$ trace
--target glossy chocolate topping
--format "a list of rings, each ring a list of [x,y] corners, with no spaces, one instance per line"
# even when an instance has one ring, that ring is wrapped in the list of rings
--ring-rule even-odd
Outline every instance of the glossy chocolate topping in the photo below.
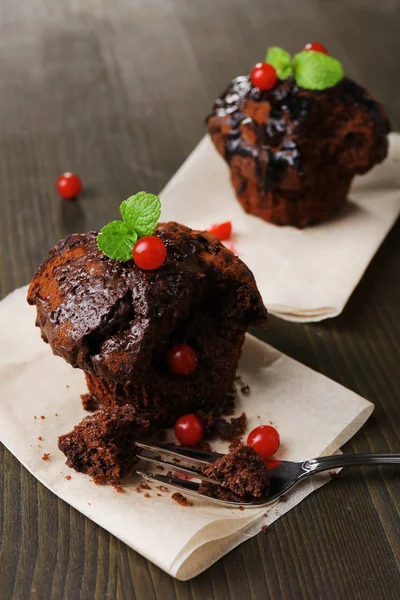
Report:
[[[97,247],[96,233],[72,234],[54,247],[34,278],[28,291],[28,302],[37,306],[37,324],[41,329],[43,339],[49,343],[54,353],[61,356],[74,366],[124,384],[146,372],[154,351],[178,325],[199,311],[213,313],[217,329],[228,328],[232,319],[246,328],[251,325],[266,322],[266,313],[252,275],[243,262],[221,244],[215,236],[192,230],[176,223],[159,224],[155,234],[164,239],[167,249],[167,259],[159,269],[148,271],[141,270],[131,261],[124,263],[107,258]]]
[[[257,160],[258,175],[262,180],[262,186],[265,191],[273,188],[281,182],[286,170],[291,167],[300,172],[307,170],[307,160],[313,153],[310,144],[315,147],[319,155],[319,162],[341,162],[344,167],[357,173],[363,173],[386,156],[387,150],[386,136],[389,131],[389,124],[381,105],[372,98],[367,91],[349,78],[344,78],[335,86],[322,91],[315,91],[299,88],[292,77],[280,82],[272,90],[262,91],[252,86],[248,75],[235,78],[225,91],[216,101],[208,121],[211,134],[218,129],[224,136],[223,154],[228,163],[237,155]],[[348,151],[354,147],[354,152]]]

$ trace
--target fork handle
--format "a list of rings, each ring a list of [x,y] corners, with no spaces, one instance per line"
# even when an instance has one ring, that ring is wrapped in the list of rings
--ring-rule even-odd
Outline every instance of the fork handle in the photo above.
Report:
[[[396,464],[400,465],[400,453],[361,453],[359,454],[348,454],[328,456],[310,459],[304,462],[302,466],[307,475],[328,470],[351,466],[372,466],[388,464]]]

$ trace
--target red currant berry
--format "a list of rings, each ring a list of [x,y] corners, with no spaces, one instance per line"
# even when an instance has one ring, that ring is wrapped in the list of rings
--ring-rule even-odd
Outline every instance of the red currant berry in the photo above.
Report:
[[[197,363],[197,356],[193,348],[185,344],[176,344],[168,351],[166,359],[170,371],[177,375],[189,375],[196,369]]]
[[[251,431],[247,440],[247,444],[253,446],[254,450],[264,459],[269,458],[275,454],[280,445],[280,437],[278,432],[275,428],[268,425],[262,425]]]
[[[66,172],[58,178],[56,185],[58,191],[61,197],[65,198],[70,199],[77,197],[80,193],[82,189],[82,183],[79,177],[75,174],[70,172]]]
[[[253,86],[258,88],[263,91],[266,91],[273,88],[276,84],[278,80],[277,74],[275,68],[271,65],[267,63],[257,63],[251,71],[250,75],[250,79]]]
[[[166,247],[163,241],[158,236],[145,236],[137,241],[133,249],[132,255],[135,263],[139,268],[146,270],[153,270],[159,268],[165,261],[167,253]]]
[[[312,51],[319,52],[325,54],[329,54],[329,53],[325,46],[318,42],[311,42],[313,43],[308,43],[303,49],[303,51]]]
[[[216,236],[220,241],[226,240],[230,238],[232,233],[232,223],[230,221],[219,224],[210,226],[207,231],[212,234]]]
[[[179,418],[176,422],[174,428],[174,432],[176,437],[181,444],[189,446],[194,445],[200,442],[204,433],[204,428],[200,419],[194,414],[188,414]]]

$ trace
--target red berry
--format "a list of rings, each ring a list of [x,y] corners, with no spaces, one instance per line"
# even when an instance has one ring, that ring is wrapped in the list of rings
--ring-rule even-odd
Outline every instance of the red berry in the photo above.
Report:
[[[277,74],[275,68],[271,65],[267,63],[257,63],[251,71],[250,75],[250,79],[253,86],[258,88],[263,91],[266,91],[273,88],[276,84],[278,80]]]
[[[247,444],[253,446],[254,450],[264,459],[269,458],[275,454],[279,447],[280,443],[280,437],[278,432],[275,428],[268,425],[262,425],[251,431],[247,440]]]
[[[209,227],[207,231],[212,234],[216,236],[220,241],[226,240],[230,238],[232,233],[232,223],[229,221],[220,224],[212,225]]]
[[[77,197],[80,193],[82,189],[82,183],[79,177],[75,174],[70,172],[66,172],[58,178],[56,185],[58,191],[61,197],[69,199]]]
[[[145,236],[138,240],[134,246],[132,254],[135,264],[140,268],[146,270],[153,270],[159,268],[165,261],[167,253],[166,247],[163,241],[158,236]]]
[[[179,418],[176,422],[174,428],[174,432],[176,437],[181,444],[189,446],[194,445],[200,442],[204,433],[204,428],[200,419],[194,414],[188,414]]]
[[[166,359],[169,368],[175,375],[189,375],[196,369],[197,363],[197,356],[193,348],[185,344],[176,344],[168,351]]]
[[[319,52],[325,54],[329,54],[329,53],[325,46],[318,42],[311,42],[313,43],[308,43],[303,49],[303,51],[312,51]]]

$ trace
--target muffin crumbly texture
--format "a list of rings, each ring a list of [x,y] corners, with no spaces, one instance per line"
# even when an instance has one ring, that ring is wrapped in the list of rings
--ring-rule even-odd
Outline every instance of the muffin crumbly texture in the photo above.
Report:
[[[138,414],[134,407],[130,405],[116,407],[103,410],[85,418],[69,433],[59,437],[59,448],[67,457],[66,464],[77,471],[90,475],[96,483],[118,483],[121,478],[129,474],[138,458],[138,449],[133,442],[137,439],[146,436],[149,430],[149,421]]]
[[[232,402],[231,395],[246,330],[251,326],[266,326],[267,315],[252,274],[242,261],[220,243],[215,236],[171,222],[160,224],[155,232],[167,246],[166,262],[156,270],[148,271],[138,268],[132,260],[125,263],[108,258],[98,249],[96,233],[72,234],[53,248],[33,279],[28,292],[28,302],[37,308],[36,324],[55,354],[62,357],[74,367],[84,370],[91,398],[101,404],[102,410],[85,420],[70,433],[60,438],[60,446],[72,467],[92,474],[94,478],[116,481],[128,471],[123,445],[132,443],[132,436],[144,434],[142,420],[154,427],[171,426],[179,416],[200,410],[220,414]],[[167,351],[177,343],[187,344],[195,350],[198,360],[196,370],[189,375],[175,375],[167,368],[166,359]],[[117,424],[129,404],[135,409],[125,418],[121,436]],[[106,438],[104,446],[95,453],[95,438],[104,434]],[[90,409],[97,405],[84,396],[85,406]],[[103,449],[107,459],[100,455]]]
[[[363,87],[346,77],[333,87],[320,91],[300,88],[292,77],[280,82],[272,89],[263,92],[252,86],[248,75],[233,80],[225,91],[216,101],[207,122],[208,129],[215,147],[229,165],[232,183],[238,199],[245,211],[277,225],[292,225],[301,228],[324,220],[341,209],[345,203],[352,179],[357,174],[364,174],[387,156],[389,124],[384,109]]]
[[[204,474],[213,479],[221,486],[228,489],[233,492],[242,500],[246,498],[257,498],[267,491],[269,482],[269,477],[268,470],[262,458],[254,451],[253,447],[242,444],[231,451],[211,464],[202,468]],[[204,492],[204,486],[201,492]]]

